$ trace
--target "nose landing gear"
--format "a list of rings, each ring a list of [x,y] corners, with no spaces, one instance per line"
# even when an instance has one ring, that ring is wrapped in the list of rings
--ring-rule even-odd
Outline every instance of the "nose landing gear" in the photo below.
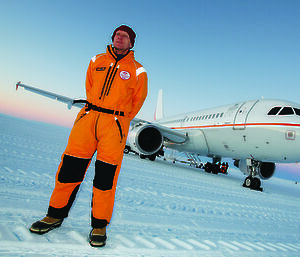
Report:
[[[261,164],[261,162],[251,159],[247,159],[247,167],[249,170],[250,175],[247,177],[246,178],[243,184],[243,187],[249,188],[253,190],[262,191],[263,191],[263,188],[261,186],[261,182],[259,178],[255,177],[258,173],[259,168]]]

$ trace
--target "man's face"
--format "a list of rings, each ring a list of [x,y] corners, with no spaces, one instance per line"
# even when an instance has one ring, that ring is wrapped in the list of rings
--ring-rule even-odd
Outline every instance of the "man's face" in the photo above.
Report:
[[[128,33],[124,31],[120,30],[118,31],[117,31],[113,41],[113,44],[115,48],[121,51],[125,51],[131,48],[132,47]]]

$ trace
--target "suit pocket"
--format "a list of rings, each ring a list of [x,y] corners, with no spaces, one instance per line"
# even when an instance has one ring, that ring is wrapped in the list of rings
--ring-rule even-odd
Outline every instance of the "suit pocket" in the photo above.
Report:
[[[121,143],[124,137],[122,127],[120,122],[117,117],[115,117],[115,121],[119,131],[120,135],[120,141]]]
[[[83,113],[79,113],[74,123],[74,125],[78,123],[81,119],[85,117],[88,113],[87,113],[84,111]]]

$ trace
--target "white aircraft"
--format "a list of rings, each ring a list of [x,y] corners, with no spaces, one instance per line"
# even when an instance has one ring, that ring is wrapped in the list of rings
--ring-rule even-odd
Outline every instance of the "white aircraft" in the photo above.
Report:
[[[223,158],[234,158],[234,164],[247,176],[242,186],[262,191],[260,179],[268,179],[273,176],[275,169],[275,163],[292,163],[300,161],[300,105],[289,101],[264,99],[251,100],[225,106],[186,113],[168,118],[163,117],[162,92],[160,90],[155,115],[155,120],[151,122],[136,118],[131,122],[131,129],[127,141],[127,147],[144,157],[149,156],[154,160],[156,155],[164,147],[184,152],[212,158],[212,163],[207,163],[204,169],[208,172],[219,173],[218,163]],[[25,85],[18,82],[17,87],[22,87],[27,90],[67,103],[69,108],[73,106],[83,108],[83,102]]]

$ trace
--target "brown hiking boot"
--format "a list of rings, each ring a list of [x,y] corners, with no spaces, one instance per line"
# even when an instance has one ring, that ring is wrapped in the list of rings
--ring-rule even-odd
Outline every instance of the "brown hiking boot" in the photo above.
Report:
[[[30,232],[38,234],[44,234],[56,228],[60,227],[63,221],[63,219],[57,219],[46,216],[40,221],[38,221],[32,224],[31,228],[30,229],[29,228]]]
[[[96,247],[104,247],[106,243],[107,236],[106,235],[106,227],[102,228],[95,228],[91,230],[89,237],[89,242],[91,246]]]

